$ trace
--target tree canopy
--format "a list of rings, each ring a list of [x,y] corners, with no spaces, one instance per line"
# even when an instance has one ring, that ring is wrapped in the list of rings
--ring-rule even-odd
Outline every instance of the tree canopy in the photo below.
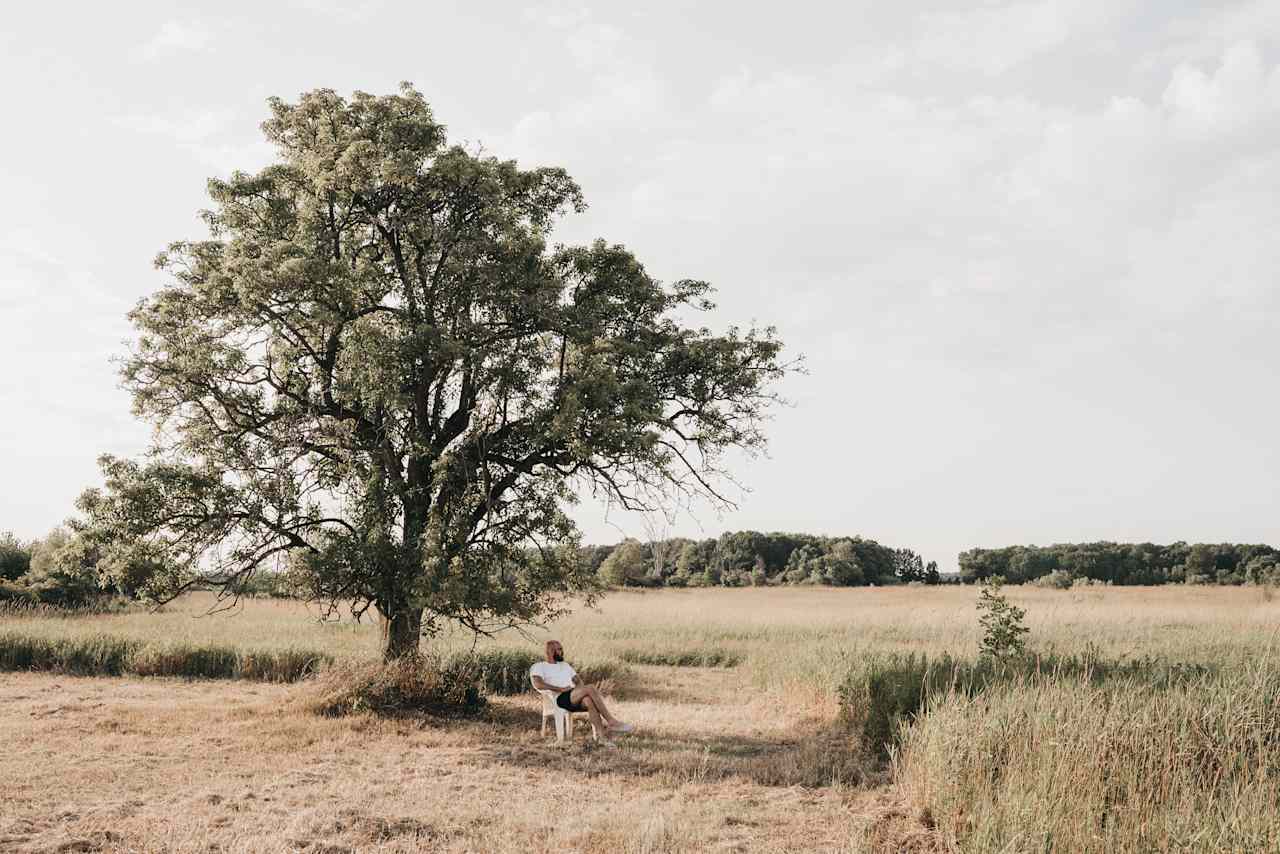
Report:
[[[108,485],[81,498],[91,525],[120,550],[117,560],[161,566],[171,594],[196,579],[234,580],[282,558],[303,575],[319,600],[378,610],[388,621],[387,656],[416,650],[420,634],[452,620],[481,632],[553,615],[567,593],[593,591],[596,574],[579,559],[577,532],[565,509],[584,490],[631,509],[653,509],[680,492],[723,502],[724,453],[730,449],[759,450],[765,441],[762,424],[785,366],[772,328],[713,332],[680,319],[711,308],[709,284],[689,279],[663,285],[620,245],[548,246],[549,233],[560,215],[585,207],[579,186],[560,168],[526,168],[451,145],[423,96],[407,85],[389,97],[315,90],[292,103],[273,98],[263,130],[280,155],[266,169],[209,181],[208,239],[174,243],[156,260],[171,281],[130,313],[139,335],[122,371],[137,414],[156,423],[157,445],[145,461],[102,459]]]
[[[1274,583],[1280,579],[1280,550],[1266,544],[1189,544],[1181,541],[1169,544],[1095,542],[1044,546],[1012,546],[995,549],[972,549],[959,554],[960,574],[965,583],[999,575],[1011,583],[1021,583],[1051,576],[1069,583],[1073,579],[1118,584],[1160,584],[1172,582],[1233,584],[1250,583]]]

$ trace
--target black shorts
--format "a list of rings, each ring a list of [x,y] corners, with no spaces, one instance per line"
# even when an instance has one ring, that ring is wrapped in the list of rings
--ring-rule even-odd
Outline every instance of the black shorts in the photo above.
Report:
[[[586,706],[574,703],[571,697],[572,691],[568,690],[557,695],[556,702],[559,707],[570,712],[587,712]]]

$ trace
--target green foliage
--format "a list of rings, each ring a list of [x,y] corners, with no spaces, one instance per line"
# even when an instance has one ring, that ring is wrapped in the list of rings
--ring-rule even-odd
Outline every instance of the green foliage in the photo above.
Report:
[[[97,566],[97,555],[84,538],[64,527],[59,527],[29,546],[30,561],[27,572],[2,588],[0,594],[7,598],[63,607],[77,607],[110,595],[116,591],[108,586],[104,590]]]
[[[294,599],[307,597],[306,580],[293,571],[261,570],[240,578],[230,584],[228,592],[238,596],[246,596],[252,598]]]
[[[303,705],[313,712],[327,717],[366,713],[387,716],[421,713],[440,715],[473,714],[486,706],[475,658],[463,656],[446,659],[430,654],[405,655],[385,662],[338,663],[320,673]]]
[[[260,172],[209,181],[208,239],[172,244],[156,261],[170,282],[130,313],[139,339],[123,370],[137,413],[167,428],[142,463],[102,458],[107,488],[82,496],[87,528],[110,576],[120,581],[143,569],[156,596],[172,595],[202,574],[228,586],[286,554],[317,600],[374,606],[387,620],[386,655],[416,651],[420,635],[452,622],[483,632],[553,618],[573,595],[594,595],[597,574],[578,557],[579,534],[567,511],[583,486],[633,509],[674,493],[711,497],[727,450],[763,448],[762,418],[775,399],[771,387],[786,371],[773,329],[729,330],[720,336],[682,319],[711,308],[709,284],[696,281],[657,282],[623,246],[550,246],[547,239],[558,217],[584,207],[580,189],[561,168],[526,169],[452,145],[423,96],[407,85],[391,96],[306,92],[295,103],[273,98],[263,130],[279,157]]]
[[[0,540],[0,560],[7,559],[10,573],[26,564],[26,570],[11,581],[0,579],[0,599],[77,609],[116,597],[145,598],[149,588],[163,571],[155,561],[144,558],[149,548],[146,544],[135,544],[126,548],[104,543],[97,529],[93,529],[81,519],[71,519],[68,527],[57,527],[42,539],[6,552],[6,546],[15,546],[16,540]],[[92,491],[81,498],[80,506],[91,499]]]
[[[642,584],[646,578],[649,564],[641,544],[635,540],[627,540],[614,548],[599,567],[598,573],[602,583],[611,587],[617,587]]]
[[[1188,544],[1181,541],[1168,545],[1097,542],[1077,544],[1060,544],[1046,547],[1014,546],[997,549],[973,549],[959,554],[959,568],[962,579],[967,582],[980,581],[988,576],[1001,575],[1011,583],[1024,583],[1055,573],[1105,583],[1121,584],[1206,583],[1229,584],[1256,583],[1280,564],[1280,550],[1264,544]]]
[[[699,541],[677,538],[645,544],[630,540],[616,546],[590,546],[583,549],[580,560],[598,568],[603,582],[613,586],[658,584],[676,587],[731,586],[761,586],[779,584],[814,584],[840,586],[895,583],[900,580],[917,580],[931,585],[942,582],[935,562],[924,565],[921,558],[909,549],[892,549],[862,537],[829,537],[801,534],[742,531],[724,533],[718,538]],[[904,563],[919,569],[909,578],[901,577],[900,570]],[[662,563],[662,572],[653,572],[654,563]],[[655,562],[655,549],[665,558]]]
[[[18,540],[10,531],[0,535],[0,583],[16,581],[29,571],[31,559],[31,545]]]
[[[983,657],[1000,658],[1023,655],[1025,649],[1024,636],[1030,631],[1024,624],[1025,610],[1010,603],[1001,591],[1003,580],[998,576],[992,576],[982,584],[977,607],[981,615],[979,621],[984,633],[980,643],[980,652]]]
[[[730,668],[741,664],[744,659],[742,654],[722,648],[714,647],[700,648],[676,649],[626,648],[617,653],[619,659],[631,664],[685,667]]]
[[[1072,587],[1075,580],[1069,573],[1059,570],[1053,570],[1047,574],[1037,578],[1031,583],[1043,588],[1064,590]]]
[[[239,679],[273,682],[296,682],[333,660],[329,654],[305,650],[255,650],[250,648],[189,644],[155,644],[105,635],[62,638],[46,638],[15,631],[2,631],[0,635],[0,671],[42,671],[88,676],[161,676],[215,679]]]

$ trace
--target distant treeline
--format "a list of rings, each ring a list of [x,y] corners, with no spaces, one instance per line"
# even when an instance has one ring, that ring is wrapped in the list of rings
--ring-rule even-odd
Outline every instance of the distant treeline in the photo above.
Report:
[[[891,548],[865,538],[743,531],[700,540],[675,538],[652,542],[628,540],[615,545],[582,547],[581,557],[607,586],[739,586],[797,584],[844,586],[917,582],[931,585],[943,581],[935,563],[926,563],[913,550]],[[104,558],[92,539],[78,531],[60,527],[39,540],[25,541],[0,532],[0,599],[64,606],[78,606],[104,598],[144,599],[156,566],[145,564],[118,565]],[[241,581],[236,590],[240,595],[307,598],[310,589],[290,572],[261,571]]]
[[[845,586],[913,582],[936,584],[942,581],[935,562],[926,563],[911,549],[895,549],[861,537],[832,537],[802,534],[741,531],[701,540],[677,538],[648,542],[629,540],[610,546],[587,546],[582,553],[603,581],[612,586],[739,586],[797,584]]]
[[[937,584],[952,581],[971,583],[999,575],[1009,582],[1061,587],[1091,583],[1127,585],[1190,584],[1280,584],[1280,550],[1264,544],[1130,544],[1106,542],[966,550],[959,555],[959,576],[945,577],[910,548],[892,548],[866,538],[738,531],[707,539],[673,538],[643,542],[631,538],[616,545],[583,546],[581,557],[607,586],[676,587],[795,585],[857,586],[908,583]],[[143,563],[117,564],[104,560],[92,541],[73,529],[57,528],[44,538],[27,542],[0,532],[0,599],[73,606],[104,597],[143,598],[156,567]],[[243,580],[236,592],[248,596],[307,597],[310,590],[290,573],[262,571]]]
[[[1169,545],[1097,542],[1046,546],[1012,546],[994,549],[972,549],[959,554],[960,578],[967,583],[998,575],[1011,583],[1025,583],[1045,579],[1065,586],[1075,579],[1123,585],[1156,585],[1170,583],[1208,584],[1280,583],[1280,550],[1264,544],[1188,544],[1180,541]]]

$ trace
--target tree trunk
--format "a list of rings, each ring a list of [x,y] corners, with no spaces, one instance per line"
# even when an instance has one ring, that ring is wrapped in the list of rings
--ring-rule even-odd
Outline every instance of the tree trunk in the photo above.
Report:
[[[388,661],[418,652],[421,631],[422,609],[402,606],[393,610],[392,614],[384,614],[384,642],[383,659]]]

